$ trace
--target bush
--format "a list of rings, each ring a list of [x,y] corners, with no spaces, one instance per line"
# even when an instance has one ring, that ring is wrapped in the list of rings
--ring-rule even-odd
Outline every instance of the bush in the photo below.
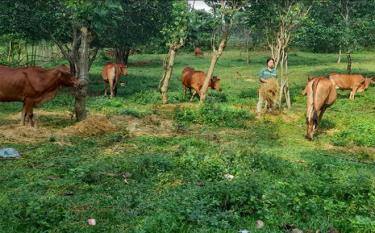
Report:
[[[349,127],[345,129],[336,134],[333,138],[332,141],[334,145],[343,146],[353,145],[362,146],[374,147],[375,145],[375,125],[367,119],[360,119],[356,118],[353,122],[350,122]]]
[[[213,126],[218,126],[235,128],[239,128],[244,127],[247,120],[255,119],[253,118],[255,117],[248,112],[244,110],[240,110],[226,107],[222,107],[218,105],[209,104],[205,104],[205,105],[201,107],[197,110],[188,109],[184,109],[178,108],[175,112],[175,119],[177,122],[181,122],[189,124],[192,123],[205,124]]]

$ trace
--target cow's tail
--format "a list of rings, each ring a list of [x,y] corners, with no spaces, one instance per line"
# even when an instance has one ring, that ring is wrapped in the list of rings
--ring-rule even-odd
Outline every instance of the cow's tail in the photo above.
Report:
[[[312,103],[313,114],[312,118],[313,122],[315,128],[317,128],[319,120],[319,117],[317,111],[315,107],[315,99],[316,95],[317,87],[320,81],[320,79],[317,79],[313,81],[312,88],[312,96],[313,94]]]

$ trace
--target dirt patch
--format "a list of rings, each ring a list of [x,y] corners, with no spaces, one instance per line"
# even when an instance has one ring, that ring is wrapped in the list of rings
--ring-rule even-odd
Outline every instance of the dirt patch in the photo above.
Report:
[[[357,146],[352,146],[348,147],[342,146],[335,146],[331,144],[325,144],[324,146],[326,149],[335,151],[341,153],[349,153],[359,155],[368,155],[368,159],[367,157],[366,159],[374,161],[375,159],[375,148],[371,147]]]

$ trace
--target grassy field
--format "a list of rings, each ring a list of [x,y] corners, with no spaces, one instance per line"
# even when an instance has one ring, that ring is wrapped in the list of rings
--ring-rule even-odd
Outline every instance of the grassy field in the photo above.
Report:
[[[258,84],[256,74],[264,65],[267,54],[263,52],[253,52],[250,65],[245,63],[245,54],[241,57],[239,51],[225,51],[214,73],[222,78],[222,93],[211,92],[206,104],[200,107],[197,100],[190,104],[183,97],[179,78],[181,70],[187,65],[207,71],[210,57],[196,58],[189,54],[178,54],[170,89],[170,105],[161,105],[157,86],[162,74],[163,55],[137,55],[130,57],[129,76],[122,79],[126,85],[119,87],[118,97],[111,99],[102,97],[103,85],[99,75],[105,60],[101,57],[92,67],[88,104],[90,119],[76,124],[70,116],[74,101],[69,90],[62,90],[56,98],[36,109],[38,128],[34,129],[19,126],[21,103],[0,103],[0,147],[14,147],[20,151],[22,158],[15,160],[0,160],[0,232],[237,232],[241,229],[265,233],[284,232],[291,225],[306,232],[327,232],[333,227],[342,232],[367,233],[375,231],[375,86],[357,95],[354,101],[348,100],[349,92],[339,91],[338,100],[326,113],[316,138],[312,143],[304,139],[305,127],[305,98],[300,94],[308,75],[324,74],[335,71],[345,72],[346,64],[336,64],[335,54],[316,54],[290,51],[289,74],[293,108],[276,115],[266,115],[257,119],[254,114]],[[369,74],[375,73],[375,53],[360,53],[352,55],[354,72]],[[266,224],[263,229],[255,229],[255,220],[262,220]],[[88,218],[96,218],[97,226],[91,226],[86,223]]]

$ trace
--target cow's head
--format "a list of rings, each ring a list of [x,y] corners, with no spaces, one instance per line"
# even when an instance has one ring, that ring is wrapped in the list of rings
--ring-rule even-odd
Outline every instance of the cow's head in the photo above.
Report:
[[[215,90],[220,91],[221,91],[220,82],[220,78],[216,76],[213,76],[210,81],[210,87]]]
[[[80,83],[79,84],[79,80],[70,73],[70,69],[68,66],[64,65],[60,65],[53,69],[53,71],[54,73],[60,82],[63,86],[74,87],[78,87]]]
[[[369,84],[374,84],[375,82],[375,80],[372,78],[365,78],[365,80],[358,89],[357,92],[362,92],[366,90],[371,85]]]
[[[122,75],[127,76],[128,75],[128,71],[127,66],[123,64],[119,64],[120,72]]]

